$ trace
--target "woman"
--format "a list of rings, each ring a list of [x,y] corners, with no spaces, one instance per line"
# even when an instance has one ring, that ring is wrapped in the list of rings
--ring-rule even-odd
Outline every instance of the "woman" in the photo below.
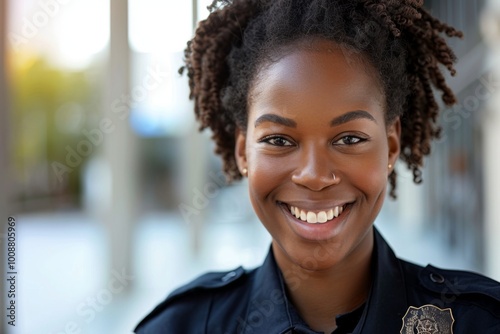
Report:
[[[250,199],[255,212],[272,237],[271,249],[263,265],[251,272],[240,269],[227,273],[209,273],[175,291],[137,326],[138,333],[500,333],[500,287],[498,283],[476,274],[438,269],[431,266],[423,268],[397,258],[373,225],[384,201],[388,183],[391,197],[395,197],[396,183],[395,162],[400,157],[413,172],[415,182],[420,183],[423,158],[430,153],[431,141],[440,135],[436,121],[439,111],[433,90],[441,91],[443,102],[449,106],[455,103],[455,96],[446,84],[439,65],[443,65],[453,74],[454,55],[441,35],[460,37],[461,33],[437,20],[422,8],[422,0],[365,0],[348,1],[334,0],[234,0],[214,2],[212,14],[198,28],[186,51],[186,64],[195,111],[202,129],[210,127],[229,180],[248,178]]]

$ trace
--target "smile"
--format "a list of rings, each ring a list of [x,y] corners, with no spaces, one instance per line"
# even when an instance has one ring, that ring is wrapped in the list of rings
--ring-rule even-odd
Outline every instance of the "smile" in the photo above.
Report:
[[[301,220],[310,224],[321,224],[326,223],[338,217],[344,210],[344,206],[336,206],[327,210],[321,211],[311,211],[293,206],[289,206],[290,212],[292,215]]]

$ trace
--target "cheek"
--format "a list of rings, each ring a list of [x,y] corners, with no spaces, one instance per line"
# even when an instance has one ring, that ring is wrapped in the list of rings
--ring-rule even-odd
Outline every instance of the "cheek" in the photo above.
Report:
[[[264,226],[273,237],[275,237],[281,233],[279,225],[271,223],[275,221],[275,217],[273,215],[277,212],[273,209],[277,199],[273,197],[273,193],[280,185],[279,179],[281,174],[277,172],[276,164],[271,161],[272,159],[257,156],[258,154],[253,153],[247,156],[248,160],[248,173],[249,193],[250,201],[255,213]]]
[[[279,224],[275,224],[277,211],[276,201],[278,200],[277,195],[290,180],[290,170],[282,167],[288,165],[283,161],[289,161],[284,158],[280,158],[264,154],[254,147],[247,147],[248,175],[249,191],[249,195],[252,206],[257,216],[269,232],[274,237],[283,232],[283,226]]]
[[[274,174],[276,167],[267,160],[258,157],[258,154],[251,150],[246,152],[253,152],[247,155],[248,163],[248,179],[250,200],[256,214],[262,222],[268,221],[267,213],[270,211],[265,208],[269,203],[265,200],[268,198],[268,194],[271,193],[276,184],[271,181],[277,177]]]
[[[286,170],[282,168],[283,164],[281,160],[278,158],[270,156],[260,153],[258,148],[254,147],[247,147],[248,171],[250,187],[253,195],[261,197],[266,196],[273,190],[283,181],[287,174]]]
[[[381,191],[384,190],[387,184],[387,177],[384,169],[380,166],[377,168],[372,168],[364,170],[360,179],[360,182],[363,182],[363,188],[365,191],[365,193],[372,193],[376,195]]]
[[[363,156],[355,163],[350,164],[350,166],[346,166],[345,172],[351,184],[362,191],[367,197],[377,196],[378,197],[382,191],[384,191],[387,185],[388,178],[387,155],[386,150],[377,150],[377,151]]]

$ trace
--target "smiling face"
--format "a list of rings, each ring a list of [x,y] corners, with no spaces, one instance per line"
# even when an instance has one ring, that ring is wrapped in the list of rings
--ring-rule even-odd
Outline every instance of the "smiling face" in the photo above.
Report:
[[[273,250],[279,263],[293,263],[307,269],[322,270],[370,253],[373,245],[372,225],[384,201],[390,171],[388,164],[393,165],[399,153],[400,120],[389,125],[385,124],[385,97],[380,83],[371,65],[360,57],[347,60],[338,45],[325,41],[316,41],[313,49],[299,47],[261,70],[251,88],[247,129],[237,134],[236,157],[240,170],[247,167],[250,198],[255,212],[273,238]]]

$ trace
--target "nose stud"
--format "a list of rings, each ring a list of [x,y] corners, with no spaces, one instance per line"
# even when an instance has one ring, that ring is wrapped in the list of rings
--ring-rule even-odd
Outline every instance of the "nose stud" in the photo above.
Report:
[[[332,172],[333,179],[335,182],[336,178],[336,177],[334,173]]]

